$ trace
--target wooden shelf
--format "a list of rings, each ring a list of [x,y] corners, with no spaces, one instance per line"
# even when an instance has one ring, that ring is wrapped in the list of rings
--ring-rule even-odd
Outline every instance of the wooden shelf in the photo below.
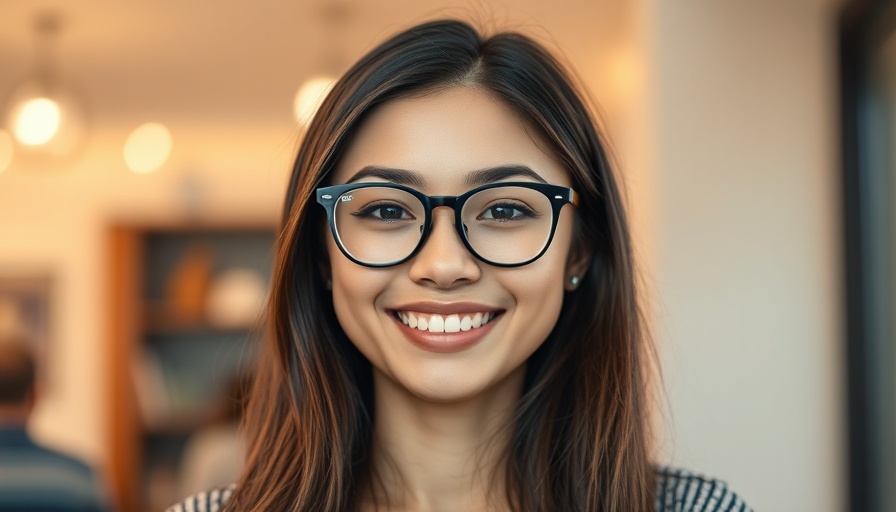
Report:
[[[250,364],[255,350],[255,325],[235,325],[222,328],[205,319],[203,301],[213,280],[232,269],[250,269],[265,278],[269,277],[275,230],[265,226],[213,224],[166,224],[115,225],[108,229],[109,274],[108,342],[109,346],[108,387],[109,391],[110,467],[116,509],[137,512],[148,511],[168,497],[163,493],[159,496],[149,475],[178,475],[179,449],[191,434],[215,421],[221,406],[214,404],[215,397],[223,393],[228,381]]]

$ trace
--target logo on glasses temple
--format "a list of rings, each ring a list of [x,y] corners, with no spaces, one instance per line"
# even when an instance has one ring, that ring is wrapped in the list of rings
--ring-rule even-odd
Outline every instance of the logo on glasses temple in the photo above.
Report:
[[[340,197],[340,200],[343,202],[347,202],[351,201],[353,196],[351,195],[344,195]]]

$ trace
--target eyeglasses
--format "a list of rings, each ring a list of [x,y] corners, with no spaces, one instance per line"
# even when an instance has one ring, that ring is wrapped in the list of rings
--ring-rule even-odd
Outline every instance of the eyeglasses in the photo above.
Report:
[[[502,267],[517,267],[533,262],[543,254],[551,243],[562,207],[568,203],[578,206],[578,194],[570,188],[554,185],[525,182],[503,182],[484,185],[457,196],[428,196],[412,188],[398,184],[364,182],[317,188],[317,200],[326,210],[334,239],[344,255],[355,263],[370,267],[386,267],[401,264],[415,255],[422,247],[432,230],[432,213],[434,208],[445,206],[454,209],[456,230],[467,249],[477,258],[491,265]]]

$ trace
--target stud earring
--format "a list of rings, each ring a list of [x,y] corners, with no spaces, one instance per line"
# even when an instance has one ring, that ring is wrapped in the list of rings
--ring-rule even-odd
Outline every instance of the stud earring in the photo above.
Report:
[[[328,278],[325,285],[327,290],[332,290],[332,279],[330,278]]]
[[[577,276],[571,276],[569,280],[570,284],[572,288],[573,289],[577,288],[580,282],[580,278]]]

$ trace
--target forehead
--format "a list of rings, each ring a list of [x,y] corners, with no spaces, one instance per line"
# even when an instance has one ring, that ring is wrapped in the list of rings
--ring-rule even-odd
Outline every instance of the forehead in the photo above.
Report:
[[[547,150],[547,145],[537,133],[503,104],[483,92],[471,87],[456,87],[423,96],[392,100],[377,108],[363,123],[340,160],[333,177],[332,183],[345,183],[357,172],[367,166],[380,166],[414,171],[424,177],[424,192],[432,194],[458,194],[464,190],[463,182],[467,173],[497,166],[520,165],[528,167],[549,183],[569,186],[569,177],[563,167]]]

